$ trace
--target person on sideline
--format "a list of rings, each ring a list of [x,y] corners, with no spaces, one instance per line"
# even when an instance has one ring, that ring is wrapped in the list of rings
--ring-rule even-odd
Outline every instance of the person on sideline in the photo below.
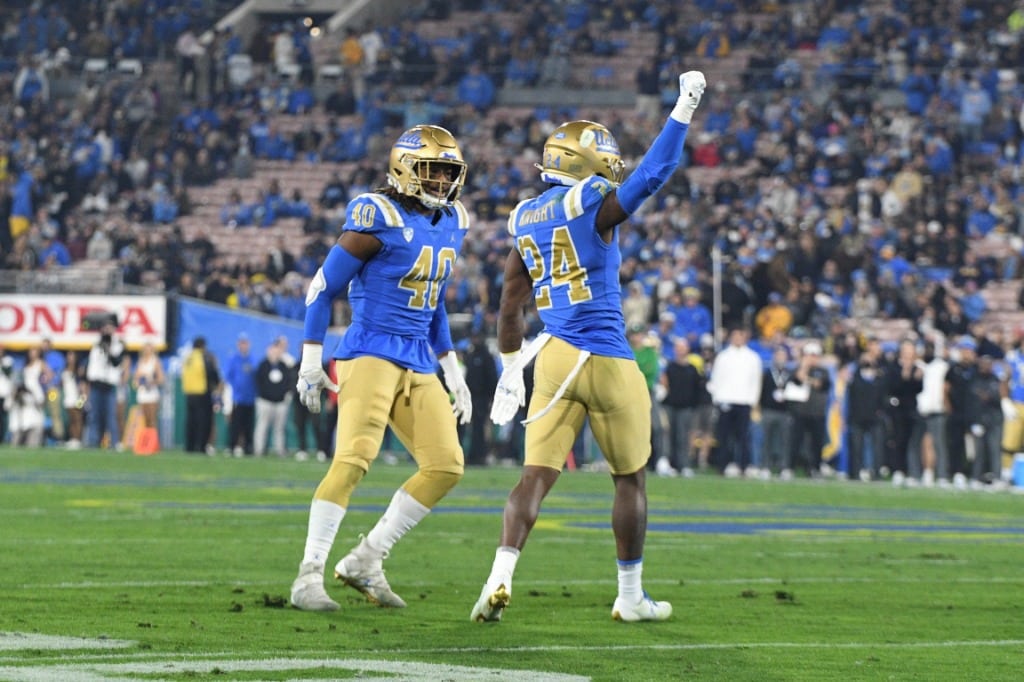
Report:
[[[272,441],[273,453],[281,459],[286,456],[286,431],[290,402],[290,396],[294,379],[291,368],[284,358],[282,345],[275,342],[267,347],[265,356],[257,367],[255,374],[256,395],[255,400],[255,422],[253,436],[255,457],[263,457],[267,452],[268,442]]]
[[[186,416],[185,451],[214,454],[213,448],[209,444],[214,424],[214,395],[219,393],[221,380],[218,366],[215,357],[208,351],[204,336],[198,336],[193,339],[192,349],[184,361],[181,374],[182,388],[186,402]]]
[[[136,403],[140,406],[145,426],[151,428],[158,428],[158,412],[161,393],[160,392],[165,380],[164,372],[159,358],[152,343],[146,343],[141,350],[132,379],[132,384],[136,392]]]
[[[622,183],[624,165],[617,142],[605,126],[581,119],[557,127],[544,143],[540,178],[551,186],[538,197],[521,202],[512,210],[507,227],[515,243],[506,260],[498,321],[498,340],[503,368],[492,406],[492,421],[506,424],[525,402],[524,366],[535,356],[534,387],[528,410],[524,466],[520,479],[506,502],[500,539],[490,574],[470,615],[472,621],[498,621],[511,600],[513,574],[521,552],[538,517],[541,504],[556,482],[587,416],[615,484],[612,520],[618,567],[618,595],[612,607],[612,618],[624,621],[666,620],[672,613],[671,603],[650,598],[642,587],[643,554],[647,522],[646,467],[651,451],[651,397],[626,336],[619,276],[622,256],[618,243],[619,226],[665,183],[678,166],[689,125],[705,89],[704,75],[693,70],[679,76],[680,95],[666,123],[635,171]],[[521,349],[525,325],[523,309],[532,296],[546,330],[525,349]]]
[[[343,232],[310,283],[306,298],[304,338],[297,388],[300,400],[314,415],[321,411],[321,391],[325,388],[339,393],[335,452],[329,469],[312,498],[304,553],[289,595],[292,605],[302,610],[329,611],[339,608],[324,589],[324,568],[354,490],[378,454],[388,425],[416,460],[418,469],[396,492],[382,518],[334,568],[335,577],[364,594],[372,602],[384,607],[405,607],[405,601],[391,590],[381,563],[401,537],[415,527],[461,478],[465,467],[455,421],[471,422],[471,395],[456,359],[444,303],[446,287],[469,225],[468,214],[458,199],[466,178],[466,165],[457,141],[446,129],[432,125],[417,125],[404,132],[390,150],[386,187],[357,196],[349,203]],[[322,345],[330,319],[332,300],[347,290],[353,320],[334,353],[338,384],[330,381],[322,363]],[[436,372],[435,355],[454,398],[454,407]]]
[[[718,413],[716,425],[717,455],[717,467],[727,478],[742,475],[757,477],[760,472],[751,460],[750,433],[752,408],[759,404],[764,368],[760,356],[747,345],[751,334],[745,327],[734,327],[729,332],[728,339],[729,343],[717,356],[712,368],[708,388]]]
[[[225,383],[231,388],[232,404],[229,425],[228,445],[234,457],[241,457],[254,454],[254,440],[256,385],[256,370],[258,365],[251,353],[251,343],[247,334],[243,332],[236,337],[236,352],[230,356],[225,372]]]
[[[87,434],[88,446],[94,448],[101,447],[105,433],[109,438],[109,448],[114,449],[119,447],[120,437],[116,411],[116,392],[123,373],[122,364],[125,359],[125,346],[116,333],[116,323],[112,320],[107,320],[100,326],[100,339],[90,350],[87,361],[86,374],[88,385]]]

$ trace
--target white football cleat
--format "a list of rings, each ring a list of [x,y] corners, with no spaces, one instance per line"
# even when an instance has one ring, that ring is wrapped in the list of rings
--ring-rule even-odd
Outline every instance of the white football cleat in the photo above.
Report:
[[[310,563],[302,563],[300,567],[298,576],[292,584],[290,596],[290,602],[295,608],[306,611],[334,611],[339,609],[339,604],[335,602],[327,595],[323,582],[324,566]]]
[[[364,537],[358,546],[336,564],[335,571],[335,578],[362,593],[369,601],[382,607],[399,608],[406,608],[406,602],[393,592],[386,579],[382,567],[382,557],[374,558],[367,556],[370,552],[364,548],[366,541]]]
[[[676,477],[679,475],[678,471],[674,469],[668,459],[664,457],[662,457],[657,460],[656,467],[656,472],[658,476],[665,477]]]
[[[471,622],[496,622],[501,620],[504,610],[510,602],[510,594],[505,585],[501,584],[493,592],[485,585],[482,592],[471,613]]]
[[[625,622],[654,621],[663,621],[668,619],[672,613],[671,603],[664,601],[654,601],[645,591],[642,599],[637,603],[629,604],[621,597],[616,598],[612,611],[612,619]]]

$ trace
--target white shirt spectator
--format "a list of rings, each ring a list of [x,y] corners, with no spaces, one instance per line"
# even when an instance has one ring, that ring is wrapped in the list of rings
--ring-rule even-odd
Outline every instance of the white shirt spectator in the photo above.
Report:
[[[178,36],[175,48],[177,53],[183,57],[196,57],[204,54],[205,50],[195,34],[190,30],[186,30]]]
[[[86,377],[89,382],[100,382],[116,387],[121,381],[122,371],[121,362],[124,362],[124,344],[114,335],[107,346],[101,343],[97,343],[91,348],[88,358]],[[121,358],[116,364],[112,359]]]
[[[283,30],[275,37],[273,49],[275,65],[278,73],[284,73],[294,66],[296,62],[294,52],[294,42],[290,33]]]
[[[747,346],[731,344],[717,354],[713,364],[710,380],[707,387],[714,404],[719,405],[725,404],[754,406],[759,402],[763,372],[763,366],[760,356]]]
[[[88,259],[104,261],[109,260],[113,257],[113,244],[105,228],[97,228],[87,244],[86,255]]]
[[[923,416],[941,414],[945,412],[945,382],[949,364],[944,358],[937,356],[928,363],[917,362],[923,373],[923,384],[921,392],[916,397],[918,413]]]
[[[364,58],[364,66],[369,73],[375,69],[379,55],[385,45],[379,32],[373,28],[369,28],[366,32],[360,35],[359,42],[363,50]]]

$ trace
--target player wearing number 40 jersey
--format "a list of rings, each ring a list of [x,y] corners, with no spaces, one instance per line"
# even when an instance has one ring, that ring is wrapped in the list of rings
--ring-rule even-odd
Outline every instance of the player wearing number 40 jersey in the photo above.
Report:
[[[541,503],[556,482],[585,418],[589,417],[596,441],[608,462],[615,488],[612,518],[618,564],[618,595],[612,607],[612,617],[624,621],[666,620],[672,613],[671,603],[654,600],[643,591],[641,576],[647,517],[645,466],[650,454],[650,400],[648,390],[626,338],[619,280],[618,225],[662,186],[678,165],[689,124],[705,89],[705,77],[697,71],[679,76],[680,95],[667,123],[630,177],[621,183],[624,167],[615,138],[604,126],[590,121],[575,121],[560,126],[547,138],[540,167],[542,179],[552,186],[540,196],[520,203],[511,213],[508,228],[516,246],[507,257],[498,322],[498,340],[503,366],[490,417],[498,424],[509,422],[524,401],[523,367],[536,354],[534,389],[527,413],[524,469],[505,506],[501,537],[490,574],[470,615],[474,621],[498,621],[511,600],[513,573],[521,550],[538,516]],[[523,351],[523,308],[532,296],[546,330]]]
[[[325,564],[354,489],[376,457],[388,424],[416,460],[418,471],[403,484],[374,528],[334,567],[335,576],[380,606],[405,607],[405,602],[393,592],[383,574],[382,561],[397,541],[423,519],[434,505],[462,478],[464,457],[457,437],[456,415],[465,423],[471,419],[471,397],[455,357],[444,305],[446,283],[452,271],[468,226],[466,211],[457,200],[467,170],[456,140],[443,127],[424,125],[407,130],[392,147],[388,172],[389,187],[361,195],[349,203],[343,233],[310,284],[306,300],[305,335],[297,389],[303,405],[318,414],[323,388],[339,392],[335,453],[330,468],[313,495],[303,559],[291,590],[291,603],[299,609],[325,611],[339,608],[323,587]],[[352,310],[352,322],[334,353],[338,385],[329,380],[322,363],[322,344],[330,318],[331,300],[347,289]],[[438,357],[448,386],[455,396],[454,409],[434,369],[434,357]]]

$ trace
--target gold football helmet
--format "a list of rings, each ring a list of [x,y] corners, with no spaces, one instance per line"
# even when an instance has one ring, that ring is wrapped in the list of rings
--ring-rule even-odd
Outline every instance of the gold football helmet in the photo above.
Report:
[[[563,185],[571,185],[591,175],[598,175],[618,184],[622,179],[625,167],[616,140],[607,128],[601,124],[585,120],[578,120],[562,124],[549,135],[544,146],[542,164],[535,164],[541,171],[541,177],[544,182]]]
[[[466,178],[466,165],[457,142],[452,134],[442,127],[434,125],[418,125],[404,132],[392,147],[387,178],[388,184],[402,194],[413,197],[429,208],[437,209],[449,206],[458,198]],[[444,169],[444,179],[439,179],[436,174],[439,168]]]

